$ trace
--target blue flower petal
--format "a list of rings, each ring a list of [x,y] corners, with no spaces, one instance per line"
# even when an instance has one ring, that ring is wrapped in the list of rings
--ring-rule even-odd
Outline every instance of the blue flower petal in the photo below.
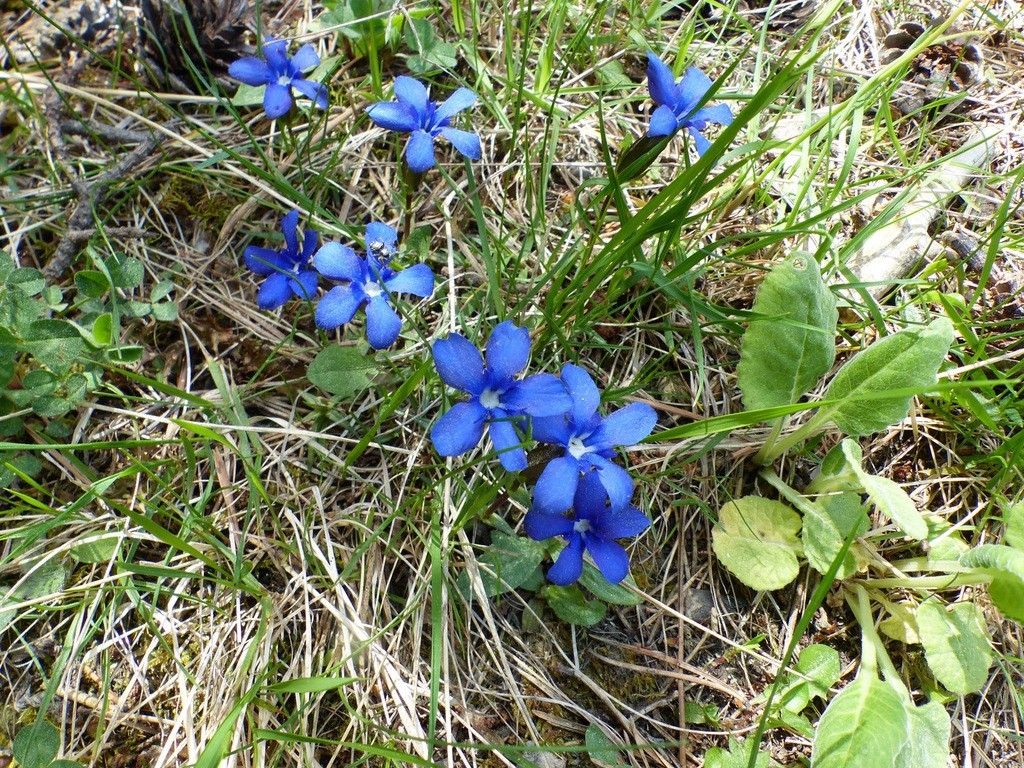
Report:
[[[426,128],[427,114],[427,106],[429,99],[428,93],[424,85],[418,81],[408,76],[399,76],[394,82],[394,94],[399,102],[409,107],[417,117],[418,127]]]
[[[613,510],[618,510],[628,505],[632,498],[634,486],[632,478],[626,470],[608,459],[593,453],[588,453],[586,458],[595,471],[589,474],[595,475],[602,487],[602,496],[607,497]]]
[[[273,310],[285,304],[293,295],[290,275],[283,273],[276,273],[270,275],[262,284],[257,295],[257,303],[260,309],[267,310]]]
[[[602,517],[596,528],[600,535],[609,540],[633,537],[639,535],[652,524],[643,512],[631,505],[627,505],[616,511],[610,510]]]
[[[620,446],[631,446],[646,438],[652,431],[657,422],[657,412],[647,403],[632,403],[605,417],[597,429],[585,442],[586,446],[599,450]]]
[[[292,87],[313,101],[316,107],[320,109],[326,109],[328,105],[328,89],[324,84],[311,81],[304,78],[294,78],[291,83]]]
[[[306,44],[299,49],[291,59],[291,63],[297,72],[304,72],[320,64],[320,59],[312,45]]]
[[[400,132],[411,132],[419,129],[419,123],[414,112],[406,105],[395,102],[379,102],[370,106],[366,111],[371,120],[377,125],[385,129]]]
[[[398,235],[395,229],[385,224],[378,222],[371,222],[367,224],[365,231],[365,242],[367,250],[371,250],[371,244],[378,243],[383,243],[384,248],[387,252],[386,256],[383,260],[386,264],[388,257],[393,256],[396,251]]]
[[[585,544],[587,549],[601,573],[607,581],[613,584],[620,583],[629,573],[629,558],[624,548],[616,542],[604,539],[598,535],[585,535]]]
[[[405,293],[420,297],[427,297],[432,294],[434,286],[434,275],[428,266],[424,264],[419,264],[401,271],[384,282],[388,291],[392,293]]]
[[[425,131],[416,129],[411,135],[405,151],[405,159],[410,169],[416,173],[425,172],[435,165],[433,138]]]
[[[488,422],[490,437],[502,465],[507,471],[516,472],[526,469],[527,465],[527,457],[522,444],[522,440],[516,427],[516,420],[521,424],[522,419],[514,420],[502,409],[498,408],[491,411],[491,416]]]
[[[675,78],[670,68],[652,52],[648,51],[648,64],[647,68],[648,90],[654,102],[660,106],[665,105],[671,107],[675,105],[677,92]]]
[[[487,365],[494,374],[493,383],[502,388],[508,384],[515,375],[525,367],[528,359],[531,342],[528,329],[513,325],[512,321],[504,321],[495,327],[487,341],[486,350]]]
[[[377,350],[386,349],[392,346],[398,338],[401,330],[402,320],[383,294],[370,298],[366,308],[366,322],[367,338],[371,347]]]
[[[303,264],[307,264],[317,249],[319,241],[319,233],[313,230],[307,228],[304,234],[302,249],[299,255],[299,262]]]
[[[677,117],[671,107],[664,105],[659,107],[652,113],[648,133],[649,136],[656,137],[671,136],[678,130],[679,126]]]
[[[687,122],[700,122],[716,124],[725,126],[730,125],[734,118],[730,108],[725,104],[721,104],[710,107],[705,107],[698,110],[687,118]]]
[[[522,412],[532,416],[553,416],[566,413],[573,404],[560,379],[549,374],[536,374],[518,382],[514,382],[502,396],[502,401],[509,410]]]
[[[553,583],[560,586],[567,586],[578,580],[582,574],[583,568],[583,558],[584,544],[582,536],[577,534],[571,537],[569,543],[560,553],[555,563],[547,572],[547,578]]]
[[[677,87],[678,100],[675,105],[676,113],[681,117],[693,110],[704,97],[711,88],[713,84],[709,77],[695,67],[689,67]]]
[[[285,255],[270,249],[254,246],[248,246],[245,250],[243,255],[246,266],[255,273],[261,275],[269,275],[281,271],[289,271],[292,266],[292,260]]]
[[[563,367],[561,378],[566,390],[572,399],[572,407],[569,413],[570,418],[575,425],[580,428],[587,424],[596,412],[600,402],[600,393],[595,383],[589,374],[583,368],[567,362]]]
[[[268,84],[276,79],[274,74],[270,67],[264,60],[254,57],[245,57],[229,65],[228,73],[231,77],[247,85],[258,86]]]
[[[459,456],[469,451],[480,442],[488,412],[474,399],[467,402],[456,403],[450,410],[438,419],[431,431],[431,439],[438,454],[442,456]]]
[[[287,249],[287,254],[293,258],[293,264],[295,258],[299,253],[298,248],[297,227],[299,219],[299,212],[296,210],[291,210],[282,220],[282,229]]]
[[[352,249],[338,243],[330,242],[322,246],[314,255],[312,261],[314,267],[324,276],[334,280],[344,280],[363,284],[366,280],[365,265],[362,259],[358,257]]]
[[[464,337],[459,334],[452,334],[446,339],[436,340],[432,349],[435,365],[442,380],[449,386],[474,395],[479,395],[485,387],[484,364],[482,357],[476,347]]]
[[[449,140],[462,155],[472,160],[479,160],[482,155],[480,139],[477,134],[448,127],[444,127],[440,132],[442,136]]]
[[[274,73],[275,81],[279,75],[287,74],[288,59],[287,54],[288,43],[284,40],[269,37],[265,38],[262,51],[264,56]]]
[[[608,495],[602,483],[597,471],[591,470],[583,473],[579,479],[573,503],[576,518],[580,520],[587,520],[593,523],[598,523],[607,510]]]
[[[271,82],[266,88],[263,103],[264,110],[268,118],[273,119],[279,118],[286,114],[291,108],[293,102],[289,87],[280,84],[276,82]]]
[[[454,115],[473,105],[477,99],[476,94],[467,88],[461,86],[444,102],[437,106],[433,118],[431,128],[440,126]]]
[[[328,330],[334,329],[351,321],[355,313],[366,299],[366,295],[359,283],[354,282],[347,285],[333,287],[319,302],[315,311],[315,321],[318,327]]]
[[[572,508],[580,474],[580,463],[578,459],[568,455],[550,461],[545,468],[537,481],[533,496],[533,505],[538,511],[549,514],[558,514]]]
[[[689,133],[693,140],[699,157],[702,156],[711,146],[711,142],[707,139],[698,131],[690,127]]]
[[[291,280],[291,289],[295,295],[304,300],[312,300],[316,295],[319,278],[319,274],[314,270],[304,270],[299,272],[297,276]]]
[[[536,417],[531,419],[531,435],[537,442],[556,445],[567,446],[572,434],[565,414],[547,417]]]
[[[531,508],[524,517],[524,529],[528,537],[537,541],[543,541],[558,536],[570,536],[573,531],[573,521],[562,514],[546,514]]]

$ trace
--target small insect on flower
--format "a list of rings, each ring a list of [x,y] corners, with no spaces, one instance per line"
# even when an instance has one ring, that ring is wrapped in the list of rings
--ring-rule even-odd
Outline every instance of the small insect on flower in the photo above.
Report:
[[[258,307],[265,310],[275,309],[283,305],[294,295],[307,300],[313,298],[317,290],[319,275],[310,265],[310,260],[318,245],[320,235],[315,231],[307,229],[300,249],[297,231],[299,212],[294,209],[282,219],[285,247],[281,252],[254,246],[246,247],[243,255],[247,267],[257,274],[268,277],[260,287],[257,298]]]
[[[527,416],[553,416],[566,413],[571,404],[571,399],[559,379],[549,374],[536,374],[520,380],[514,378],[526,365],[530,348],[529,332],[507,320],[495,327],[486,345],[486,360],[469,340],[456,333],[433,344],[434,363],[445,384],[472,395],[469,400],[457,403],[437,421],[431,432],[431,439],[440,456],[459,456],[478,445],[486,425],[503,467],[509,471],[521,471],[527,467],[527,459],[518,428],[524,428]]]
[[[392,306],[394,294],[405,293],[420,297],[428,297],[433,293],[434,275],[427,265],[422,263],[395,273],[388,265],[397,248],[397,231],[384,224],[372,221],[366,228],[367,255],[365,259],[358,257],[352,249],[336,243],[325,244],[313,257],[313,266],[327,278],[347,283],[333,288],[320,300],[315,313],[315,321],[319,327],[330,330],[349,322],[360,307],[365,305],[367,338],[372,348],[379,350],[392,346],[400,335],[402,320]]]
[[[532,423],[532,435],[536,441],[565,447],[565,456],[551,460],[544,469],[536,485],[533,498],[534,508],[543,513],[558,513],[572,506],[581,473],[593,472],[604,487],[614,507],[622,507],[629,503],[633,492],[633,482],[628,472],[611,460],[616,456],[615,447],[634,445],[649,435],[657,422],[657,414],[652,407],[644,403],[632,403],[605,417],[599,416],[600,392],[590,375],[582,368],[568,363],[562,368],[561,381],[572,399],[572,406],[566,415],[546,418],[535,418]]]
[[[266,86],[263,103],[264,110],[268,118],[275,119],[282,117],[291,109],[293,102],[292,89],[311,99],[318,108],[326,109],[328,102],[328,93],[325,85],[308,80],[303,76],[304,72],[319,65],[320,59],[311,45],[306,45],[299,49],[292,58],[287,56],[287,41],[267,37],[263,45],[264,60],[256,57],[246,57],[231,64],[228,71],[230,76],[250,86]]]
[[[647,78],[650,95],[658,106],[651,116],[648,135],[654,137],[669,137],[682,128],[686,128],[694,140],[698,154],[702,156],[711,144],[702,134],[708,124],[729,125],[734,117],[726,104],[697,108],[712,86],[712,81],[696,67],[690,67],[677,84],[670,68],[652,52],[648,52]]]
[[[473,105],[478,97],[467,88],[459,88],[445,102],[438,104],[430,99],[426,87],[415,79],[402,75],[395,79],[394,88],[396,102],[378,102],[367,108],[367,114],[375,124],[388,130],[411,134],[404,156],[411,171],[421,174],[435,165],[434,141],[439,135],[448,139],[460,153],[472,160],[479,160],[481,156],[480,138],[474,133],[450,128],[452,116]]]
[[[589,552],[602,575],[612,584],[617,584],[627,576],[629,571],[629,558],[624,548],[614,540],[640,535],[651,523],[640,510],[628,504],[617,508],[611,504],[606,491],[596,471],[588,471],[581,477],[572,502],[572,508],[561,513],[544,513],[532,507],[524,519],[525,532],[533,539],[540,541],[561,535],[569,543],[559,554],[554,564],[547,572],[547,578],[557,585],[566,586],[578,580],[582,574],[584,552]]]

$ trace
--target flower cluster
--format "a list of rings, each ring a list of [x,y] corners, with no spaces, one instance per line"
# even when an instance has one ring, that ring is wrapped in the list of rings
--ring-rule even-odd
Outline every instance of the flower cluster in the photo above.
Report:
[[[563,454],[550,460],[539,475],[523,526],[528,536],[540,540],[562,537],[566,542],[546,575],[556,584],[569,585],[581,577],[587,552],[608,582],[618,583],[629,574],[629,557],[617,540],[637,536],[651,523],[632,503],[634,487],[630,474],[615,461],[617,448],[634,444],[649,436],[657,421],[656,412],[646,404],[634,403],[606,416],[599,415],[600,393],[592,377],[581,367],[566,363],[559,377],[543,373],[520,377],[530,356],[530,332],[506,320],[494,328],[483,354],[465,337],[456,333],[433,343],[434,366],[446,384],[469,395],[439,418],[430,432],[433,445],[442,457],[460,456],[475,448],[487,433],[503,467],[512,473],[527,469],[527,440],[554,446]],[[361,308],[365,310],[367,339],[377,351],[394,345],[401,333],[402,319],[394,304],[401,293],[423,298],[433,295],[434,275],[425,263],[395,271],[390,264],[397,253],[397,231],[376,221],[365,227],[365,257],[339,242],[319,245],[319,234],[307,229],[301,243],[298,235],[299,211],[291,211],[283,219],[284,248],[279,251],[250,245],[244,252],[245,264],[264,279],[256,299],[262,309],[277,309],[296,296],[309,301],[316,299],[321,276],[336,283],[317,303],[314,320],[322,329],[335,329],[350,322]],[[435,140],[442,136],[469,160],[481,159],[481,141],[476,134],[451,127],[452,117],[476,103],[476,94],[460,87],[445,102],[435,103],[423,83],[401,75],[394,83],[395,101],[371,104],[365,112],[376,126],[410,135],[404,151],[405,162],[415,175],[435,166]],[[652,53],[648,53],[648,87],[657,107],[652,115],[647,142],[687,129],[702,155],[711,144],[702,134],[709,123],[728,125],[733,117],[727,106],[703,107],[712,81],[692,66],[677,84],[669,68]],[[327,86],[307,80],[304,73],[318,65],[320,59],[308,44],[289,58],[286,42],[269,38],[263,44],[264,59],[249,57],[234,63],[228,72],[250,86],[265,86],[263,105],[268,118],[277,119],[292,109],[294,89],[322,109],[327,108]]]
[[[430,433],[435,448],[441,456],[460,456],[478,445],[486,428],[503,467],[511,472],[527,469],[524,437],[565,448],[565,455],[548,462],[534,489],[533,503],[524,523],[528,535],[539,540],[560,536],[569,541],[546,576],[554,583],[567,586],[582,574],[584,551],[589,552],[605,579],[616,584],[628,575],[628,556],[615,539],[636,536],[650,524],[645,515],[631,505],[633,482],[627,471],[612,461],[617,446],[631,445],[647,437],[656,425],[657,415],[649,405],[635,402],[604,418],[598,415],[600,393],[592,378],[580,366],[565,364],[560,378],[541,373],[517,380],[529,357],[530,339],[527,330],[506,321],[494,328],[482,356],[473,344],[457,333],[434,343],[433,354],[438,373],[447,385],[471,395],[440,417]]]

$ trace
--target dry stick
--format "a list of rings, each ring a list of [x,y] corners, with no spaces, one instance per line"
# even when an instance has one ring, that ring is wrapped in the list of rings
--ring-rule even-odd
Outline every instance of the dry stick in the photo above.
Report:
[[[920,260],[932,241],[928,228],[944,206],[972,180],[989,166],[1001,131],[993,125],[983,125],[968,136],[964,143],[966,149],[945,160],[922,180],[916,192],[903,202],[893,202],[901,207],[901,212],[890,222],[869,236],[847,262],[846,266],[857,281],[870,284],[865,288],[875,299],[880,298],[892,290],[895,282],[907,276]],[[857,299],[857,291],[851,290],[846,293],[852,298]],[[836,275],[841,282],[845,279],[842,275]]]
[[[125,131],[110,126],[96,127],[80,119],[71,121],[61,119],[63,103],[55,87],[49,93],[45,102],[48,132],[51,145],[62,162],[78,201],[68,218],[68,233],[63,237],[43,270],[44,275],[53,280],[59,280],[70,265],[84,239],[81,234],[93,229],[94,209],[110,185],[128,176],[157,147],[157,140],[151,135]],[[73,170],[64,138],[64,131],[74,134],[95,133],[117,141],[139,141],[139,146],[115,165],[91,179],[83,177]],[[62,83],[72,85],[78,80],[89,59],[83,55],[75,64],[67,69],[61,78]]]

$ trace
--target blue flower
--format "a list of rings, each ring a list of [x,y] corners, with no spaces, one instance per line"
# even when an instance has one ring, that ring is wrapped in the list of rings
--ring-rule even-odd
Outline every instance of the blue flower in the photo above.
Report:
[[[444,102],[439,105],[430,100],[426,88],[418,81],[409,77],[401,76],[395,79],[394,90],[398,102],[378,102],[367,108],[367,114],[375,124],[388,130],[412,134],[405,150],[405,158],[410,170],[419,173],[424,172],[435,165],[434,150],[434,139],[440,135],[448,139],[460,153],[473,161],[481,158],[481,147],[479,137],[475,134],[449,127],[451,119],[454,115],[475,103],[477,96],[467,88],[459,88]]]
[[[335,243],[326,244],[313,256],[313,265],[324,277],[348,283],[332,288],[320,301],[315,312],[316,324],[323,329],[334,329],[350,321],[360,307],[365,305],[367,337],[371,346],[378,350],[390,347],[398,339],[402,321],[392,306],[393,294],[406,293],[421,297],[428,297],[433,293],[434,277],[429,267],[422,263],[395,273],[388,265],[396,251],[397,232],[389,226],[375,222],[367,225],[365,235],[367,254],[365,259],[359,258],[351,248]]]
[[[486,345],[486,362],[474,345],[461,335],[454,334],[433,344],[434,363],[443,381],[450,386],[470,394],[470,399],[456,404],[436,422],[431,432],[431,439],[440,456],[457,456],[467,452],[480,442],[485,424],[503,467],[510,472],[526,469],[527,459],[516,425],[522,426],[526,416],[552,416],[565,413],[571,405],[570,397],[557,377],[549,374],[536,374],[518,381],[513,378],[526,366],[531,340],[527,330],[506,321],[495,327]]]
[[[603,486],[615,509],[628,505],[633,493],[633,482],[628,472],[610,460],[615,457],[614,447],[633,445],[648,436],[656,424],[657,414],[650,405],[635,402],[603,418],[597,414],[600,396],[597,386],[585,370],[573,364],[565,364],[561,376],[562,383],[572,399],[572,407],[565,416],[533,419],[531,436],[539,442],[562,446],[566,449],[565,455],[549,462],[538,479],[533,496],[534,508],[543,513],[559,513],[572,506],[581,473],[592,473]]]
[[[250,86],[266,85],[263,105],[267,118],[274,119],[281,117],[291,109],[293,101],[291,90],[293,88],[314,101],[318,108],[325,109],[328,104],[327,89],[325,85],[307,80],[303,77],[303,72],[319,65],[320,59],[311,45],[305,45],[290,59],[287,54],[287,42],[268,37],[262,46],[265,60],[255,57],[246,57],[231,64],[228,71],[230,76]]]
[[[572,504],[571,515],[546,513],[533,508],[525,515],[524,526],[527,535],[539,541],[558,536],[564,537],[569,543],[559,554],[554,564],[547,572],[547,578],[557,585],[566,586],[578,580],[582,573],[584,551],[589,552],[602,575],[611,583],[616,584],[625,578],[629,571],[629,560],[625,549],[614,540],[635,536],[647,529],[651,523],[640,510],[628,504],[619,508],[609,504],[608,496],[596,471],[584,473],[580,480]]]
[[[283,218],[282,225],[286,248],[280,252],[255,246],[248,246],[243,253],[246,266],[257,274],[267,276],[259,290],[257,298],[258,307],[265,310],[276,309],[284,304],[294,295],[304,299],[312,299],[317,289],[319,275],[310,265],[310,259],[317,247],[319,236],[317,232],[307,229],[300,249],[296,230],[300,213],[294,209]]]
[[[701,133],[710,123],[728,126],[734,117],[726,104],[696,109],[712,85],[712,81],[696,67],[690,67],[677,84],[667,65],[652,53],[648,52],[647,78],[650,95],[658,106],[651,116],[648,135],[654,137],[668,137],[681,128],[687,128],[693,138],[699,155],[703,155],[711,144]]]

